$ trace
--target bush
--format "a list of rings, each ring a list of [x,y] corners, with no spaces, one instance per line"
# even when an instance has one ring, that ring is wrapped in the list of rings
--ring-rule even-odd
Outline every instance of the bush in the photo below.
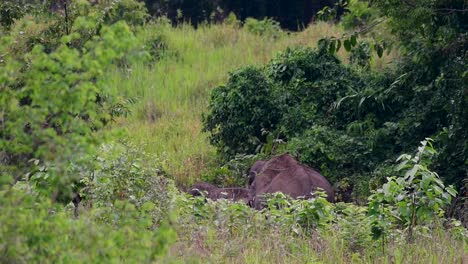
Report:
[[[138,29],[136,34],[140,42],[144,44],[144,51],[148,52],[150,57],[153,62],[161,60],[168,57],[173,57],[178,58],[179,54],[170,46],[168,36],[168,31],[171,27],[170,21],[165,18],[161,18],[157,20],[149,22],[145,26]]]
[[[34,7],[29,1],[21,0],[5,0],[0,3],[0,30],[3,26],[4,29],[9,30],[12,25],[14,24],[15,20],[21,19],[24,15],[31,11]]]
[[[414,156],[406,154],[402,155],[396,160],[400,162],[396,169],[400,173],[400,177],[389,177],[388,182],[375,192],[376,193],[369,197],[369,214],[374,218],[373,227],[374,237],[384,236],[388,229],[388,225],[395,224],[399,227],[408,228],[408,238],[412,239],[413,233],[416,226],[422,226],[430,224],[435,220],[443,218],[444,214],[444,208],[450,204],[452,197],[456,197],[456,192],[451,185],[446,187],[440,178],[437,173],[433,172],[428,169],[432,157],[435,153],[430,139],[425,139]]]
[[[269,18],[265,18],[261,20],[259,20],[252,18],[247,18],[244,23],[244,28],[249,32],[262,36],[274,38],[279,38],[282,34],[283,33],[279,23]]]
[[[145,262],[155,261],[158,256],[165,254],[168,247],[175,240],[175,234],[171,227],[164,223],[154,228],[150,211],[136,209],[126,202],[115,204],[115,211],[120,211],[120,215],[125,217],[115,220],[116,224],[112,225],[98,221],[99,215],[98,210],[92,210],[82,215],[77,219],[73,219],[62,207],[50,203],[49,199],[44,200],[40,197],[17,188],[13,189],[3,189],[0,193],[0,235],[2,239],[0,246],[0,263],[53,263],[110,262],[130,261]]]
[[[333,103],[353,90],[359,90],[366,86],[362,78],[352,70],[345,66],[334,56],[320,50],[300,46],[293,48],[288,48],[279,54],[267,64],[266,69],[267,76],[271,79],[273,83],[278,84],[275,93],[275,97],[277,104],[280,108],[282,116],[280,122],[281,132],[288,138],[300,135],[308,128],[313,125],[328,124],[338,127],[353,119],[352,112],[346,112],[341,109],[334,112]]]
[[[99,155],[96,159],[96,163],[94,171],[89,171],[90,166],[81,171],[82,176],[80,182],[83,187],[80,193],[86,203],[90,203],[94,206],[101,208],[101,220],[108,222],[115,221],[115,214],[120,212],[114,212],[114,206],[118,203],[124,202],[133,206],[139,211],[146,210],[150,213],[154,225],[159,225],[161,221],[167,219],[172,208],[172,202],[176,191],[174,183],[169,179],[165,177],[157,158],[148,156],[140,147],[124,144],[102,145],[99,151]]]
[[[288,150],[297,156],[301,162],[308,164],[317,169],[332,182],[336,182],[341,179],[349,177],[354,181],[353,177],[364,172],[370,172],[372,165],[372,153],[367,147],[362,139],[349,136],[344,132],[335,130],[333,128],[318,126],[314,126],[306,131],[300,136],[291,139],[288,144]]]
[[[367,208],[359,206],[353,204],[337,203],[334,208],[335,214],[335,218],[333,222],[333,227],[336,231],[337,236],[343,239],[344,246],[350,251],[353,252],[364,253],[365,250],[369,250],[378,246],[372,238],[371,228],[372,220],[367,214]]]
[[[102,146],[99,156],[94,160],[87,156],[83,157],[88,163],[70,163],[67,172],[80,178],[81,198],[80,213],[73,215],[70,206],[65,207],[52,201],[48,195],[43,195],[45,188],[54,189],[62,187],[57,183],[47,178],[48,168],[43,167],[28,181],[20,181],[13,185],[0,184],[0,236],[2,240],[0,244],[0,262],[12,263],[49,262],[59,263],[68,262],[76,263],[87,262],[153,262],[166,253],[168,248],[175,240],[175,231],[167,224],[172,218],[171,212],[173,207],[174,196],[177,192],[172,182],[164,176],[160,169],[153,167],[155,159],[147,155],[139,149],[131,146],[113,144]]]
[[[226,158],[232,157],[237,153],[254,153],[257,147],[260,143],[265,142],[266,136],[264,132],[273,130],[278,122],[279,115],[279,111],[273,97],[273,90],[272,83],[267,79],[262,70],[254,67],[246,67],[230,74],[229,80],[227,84],[213,89],[210,100],[209,111],[203,118],[204,126],[204,131],[210,132],[210,140]]]
[[[266,143],[267,134],[279,128],[282,136],[291,137],[299,135],[313,124],[328,122],[326,115],[331,109],[333,102],[347,91],[344,87],[352,86],[360,85],[358,76],[353,74],[334,57],[322,52],[307,48],[288,49],[280,54],[263,69],[247,67],[231,74],[227,85],[215,88],[212,93],[209,108],[210,112],[204,116],[204,130],[211,133],[211,141],[225,157],[229,158],[238,153],[252,154],[259,150],[258,145]]]

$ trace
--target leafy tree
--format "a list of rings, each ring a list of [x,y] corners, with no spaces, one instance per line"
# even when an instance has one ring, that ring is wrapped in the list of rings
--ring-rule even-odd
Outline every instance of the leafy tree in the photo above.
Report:
[[[376,1],[375,6],[381,14],[387,17],[390,30],[397,36],[401,44],[404,57],[403,61],[398,68],[400,77],[395,86],[395,94],[399,95],[393,98],[401,110],[397,114],[400,126],[400,142],[406,147],[417,145],[417,138],[432,137],[437,139],[436,143],[440,152],[436,161],[433,166],[439,171],[444,171],[445,177],[451,182],[455,182],[460,186],[461,180],[467,176],[468,136],[467,126],[468,111],[465,107],[468,103],[467,85],[468,81],[468,12],[466,12],[466,5],[463,0],[451,1],[391,1]]]

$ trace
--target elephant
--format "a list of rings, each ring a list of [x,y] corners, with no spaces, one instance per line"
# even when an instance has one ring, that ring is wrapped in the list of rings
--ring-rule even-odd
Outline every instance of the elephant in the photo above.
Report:
[[[250,169],[248,175],[249,179],[248,180],[248,184],[250,187],[255,178],[257,174],[261,171],[264,166],[266,162],[267,161],[261,160],[259,160],[255,162]]]
[[[327,194],[327,200],[334,203],[334,191],[332,186],[325,177],[310,167],[301,164],[293,157],[288,153],[274,157],[267,161],[256,162],[248,173],[255,176],[250,185],[250,196],[252,199],[248,202],[251,206],[257,209],[262,209],[262,196],[266,193],[270,193],[281,192],[294,198],[302,197],[307,198],[312,196],[314,191],[320,188]]]
[[[194,196],[199,196],[204,195],[205,197],[215,201],[219,199],[226,199],[236,201],[241,201],[247,204],[250,199],[250,193],[249,189],[245,188],[234,187],[230,188],[220,188],[212,184],[204,182],[201,182],[196,184],[192,187],[188,193]]]

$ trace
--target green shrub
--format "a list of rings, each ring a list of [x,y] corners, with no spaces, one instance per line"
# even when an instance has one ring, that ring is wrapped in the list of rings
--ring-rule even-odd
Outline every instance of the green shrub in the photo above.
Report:
[[[209,112],[204,119],[204,130],[211,133],[211,141],[225,157],[232,157],[238,153],[252,154],[259,150],[258,145],[265,144],[268,133],[272,133],[279,129],[279,138],[284,137],[289,138],[300,135],[308,128],[315,124],[334,123],[338,120],[329,114],[333,109],[333,103],[338,99],[345,96],[347,91],[353,87],[360,88],[364,83],[358,75],[340,63],[335,57],[314,49],[302,47],[298,47],[282,52],[263,69],[248,67],[232,73],[226,86],[221,86],[213,90],[209,107]],[[341,111],[339,115],[351,119],[354,113]]]
[[[225,23],[223,24],[229,25],[233,27],[238,28],[241,26],[241,22],[233,12],[230,12],[229,14],[223,22]]]
[[[289,48],[277,55],[266,67],[267,74],[274,82],[279,84],[275,94],[278,104],[281,108],[282,117],[280,122],[282,131],[287,137],[299,135],[306,129],[315,124],[324,124],[335,121],[330,117],[330,112],[333,111],[332,104],[339,98],[345,96],[348,90],[353,88],[357,89],[363,85],[359,77],[346,67],[335,57],[325,52],[306,47],[298,47],[294,48]]]
[[[281,193],[267,194],[263,195],[266,199],[266,207],[263,211],[267,219],[266,222],[271,226],[292,232],[298,235],[301,234],[307,234],[311,231],[318,228],[328,228],[333,218],[333,205],[326,200],[326,194],[323,192],[315,192],[316,197],[302,200],[295,200]]]
[[[12,189],[1,189],[0,194],[0,235],[3,239],[0,243],[0,262],[5,263],[78,263],[101,262],[154,262],[158,256],[164,255],[169,245],[175,241],[175,235],[173,229],[164,222],[158,227],[153,226],[152,217],[149,211],[143,208],[140,210],[125,202],[115,204],[114,211],[120,211],[121,218],[117,219],[113,225],[99,221],[99,208],[89,211],[75,219],[66,212],[63,207],[51,204],[49,199],[44,200],[34,194],[28,193],[18,188]]]
[[[164,58],[171,57],[178,58],[179,54],[169,45],[168,32],[171,28],[170,21],[163,17],[155,21],[151,21],[144,26],[136,30],[136,35],[139,39],[140,42],[144,44],[144,51],[148,52],[152,62],[158,61]]]
[[[335,109],[334,103],[354,91],[358,91],[367,87],[367,79],[343,64],[334,56],[322,50],[318,50],[306,47],[298,47],[287,49],[278,55],[266,67],[267,74],[274,82],[279,84],[275,95],[281,108],[282,118],[280,122],[282,131],[288,138],[300,135],[313,125],[331,125],[342,130],[344,125],[356,118],[356,113],[351,109]]]
[[[253,67],[246,67],[230,74],[229,80],[227,84],[213,89],[209,107],[209,112],[203,118],[204,126],[204,130],[210,132],[210,140],[226,158],[232,157],[237,153],[251,153],[255,152],[256,147],[266,139],[265,131],[272,131],[277,123],[279,116],[279,112],[274,100],[272,83],[266,78],[261,69]]]
[[[244,23],[244,28],[249,32],[262,36],[273,38],[277,38],[281,37],[282,33],[283,33],[279,23],[270,18],[265,18],[261,20],[258,20],[254,18],[247,18]]]
[[[359,206],[353,204],[337,203],[334,208],[335,214],[335,218],[333,221],[333,226],[336,231],[336,235],[340,238],[342,238],[346,248],[351,252],[365,253],[363,251],[372,249],[376,247],[375,242],[372,238],[371,228],[372,220],[367,214],[367,208]]]
[[[142,208],[149,208],[155,225],[167,218],[172,207],[173,196],[176,192],[175,187],[172,181],[165,177],[157,158],[148,156],[142,149],[131,145],[124,144],[120,145],[112,144],[102,146],[99,151],[99,155],[96,159],[95,169],[86,173],[81,170],[82,175],[80,183],[83,187],[80,193],[83,199],[87,202],[102,209],[102,220],[107,221],[112,221],[111,215],[115,204],[122,201],[132,205],[138,210],[142,211]]]
[[[402,155],[396,160],[400,162],[396,169],[400,173],[400,177],[389,177],[387,183],[382,186],[376,193],[369,197],[369,214],[374,218],[373,229],[375,237],[383,236],[388,230],[388,225],[393,223],[400,227],[408,228],[408,238],[412,240],[413,232],[416,227],[430,224],[435,220],[443,218],[444,214],[444,208],[450,204],[452,197],[456,197],[456,192],[452,186],[445,187],[438,174],[428,169],[432,157],[435,153],[430,139],[425,139],[414,156],[406,154]]]
[[[343,178],[352,177],[365,171],[370,172],[372,161],[372,153],[367,147],[362,139],[349,136],[344,131],[338,131],[328,127],[314,126],[306,131],[301,136],[291,139],[288,143],[288,150],[297,156],[301,162],[308,164],[317,169],[332,182],[336,182]]]

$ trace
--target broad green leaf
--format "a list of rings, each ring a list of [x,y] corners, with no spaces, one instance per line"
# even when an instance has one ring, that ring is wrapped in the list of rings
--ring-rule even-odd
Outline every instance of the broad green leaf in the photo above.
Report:
[[[415,176],[419,169],[419,165],[415,164],[417,165],[415,165],[410,169],[412,170],[407,171],[405,174],[405,179],[406,179],[410,182],[412,182],[413,181]]]
[[[457,195],[457,191],[454,189],[452,185],[451,185],[447,187],[446,186],[446,191],[453,197],[455,197]]]

